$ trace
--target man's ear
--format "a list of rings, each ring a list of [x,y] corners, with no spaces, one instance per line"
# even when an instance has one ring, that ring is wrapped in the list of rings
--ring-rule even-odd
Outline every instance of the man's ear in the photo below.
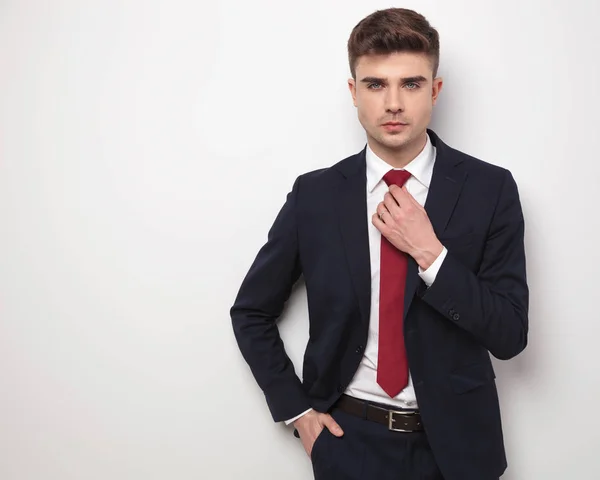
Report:
[[[442,89],[443,85],[443,78],[441,77],[437,77],[433,79],[432,92],[432,104],[435,105],[437,101],[439,95]]]
[[[357,106],[356,95],[356,83],[354,79],[349,77],[348,81],[348,85],[353,101],[353,103],[355,107]]]

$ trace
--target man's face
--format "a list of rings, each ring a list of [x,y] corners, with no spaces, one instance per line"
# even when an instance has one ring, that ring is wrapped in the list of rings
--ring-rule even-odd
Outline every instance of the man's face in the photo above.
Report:
[[[354,104],[358,111],[358,117],[367,134],[371,148],[378,154],[397,154],[424,147],[426,130],[430,122],[432,110],[442,86],[442,80],[438,78],[434,79],[431,61],[425,54],[407,52],[379,55],[366,55],[359,58],[356,67],[356,82],[353,78],[348,81]]]

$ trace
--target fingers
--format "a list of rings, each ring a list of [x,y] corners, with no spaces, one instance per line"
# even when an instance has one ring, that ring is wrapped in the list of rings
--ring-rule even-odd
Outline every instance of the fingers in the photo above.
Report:
[[[384,202],[380,202],[377,206],[376,208],[376,212],[375,212],[379,219],[384,222],[384,217],[383,219],[384,214],[389,213],[389,211],[387,207]]]
[[[406,196],[408,193],[405,187],[399,187],[396,185],[390,185],[388,191],[385,196],[391,196],[394,201],[401,207],[402,206],[402,202],[406,202]]]
[[[372,218],[372,222],[375,227],[383,234],[381,235],[385,235],[389,233],[388,230],[390,228],[386,225],[384,221],[386,218],[386,216],[389,220],[389,212],[385,211],[387,212],[383,215],[383,217],[380,217],[379,213],[377,213],[373,214]],[[383,210],[382,207],[381,210]],[[383,221],[382,218],[384,219]]]
[[[385,207],[393,216],[396,215],[402,206],[396,199],[392,192],[387,192],[384,196],[383,203]]]
[[[344,434],[343,430],[330,414],[323,414],[319,413],[314,417],[309,417],[306,422],[298,425],[298,429],[299,435],[308,456],[312,458],[312,453],[314,445],[318,437],[323,433],[323,429],[327,428],[334,436],[339,437],[343,436]]]
[[[401,187],[395,185],[390,185],[389,192],[400,206],[403,203],[412,201],[414,203],[418,203],[411,193],[408,190],[406,184]]]
[[[419,203],[407,189],[406,184],[401,188],[394,186],[391,187],[395,187],[393,190],[396,194],[398,198],[395,197],[398,203],[402,205],[400,202],[403,202],[404,206],[412,205],[421,210],[424,210],[423,206]],[[392,191],[392,188],[389,189]]]
[[[398,219],[402,215],[401,208],[399,207],[391,193],[387,192],[384,197],[384,201],[380,202],[377,207],[375,215],[382,225],[392,226],[394,222],[394,219]],[[381,228],[374,222],[375,226],[381,231]]]
[[[335,421],[331,415],[327,414],[323,414],[322,418],[322,422],[331,433],[338,437],[341,437],[344,433],[342,429],[336,421]]]
[[[407,209],[413,207],[420,211],[425,212],[424,208],[410,193],[405,185],[401,188],[395,185],[390,185],[389,192],[385,195],[391,195],[394,201],[399,205],[399,209],[405,209],[405,214]],[[390,213],[392,213],[397,216],[399,210],[394,211],[390,209]],[[388,202],[385,202],[386,206],[388,206]]]

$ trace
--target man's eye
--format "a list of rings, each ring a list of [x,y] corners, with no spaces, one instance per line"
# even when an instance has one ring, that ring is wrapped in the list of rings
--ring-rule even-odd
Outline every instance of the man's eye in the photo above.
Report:
[[[367,88],[372,89],[377,89],[379,88],[374,88],[374,86],[381,86],[381,84],[379,83],[372,83],[370,84],[369,84]]]
[[[419,84],[414,82],[410,82],[405,85],[409,88],[407,89],[415,89],[419,88]]]

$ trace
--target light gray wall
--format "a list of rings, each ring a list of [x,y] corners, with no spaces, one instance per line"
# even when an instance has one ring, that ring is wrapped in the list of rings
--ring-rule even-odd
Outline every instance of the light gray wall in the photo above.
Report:
[[[229,0],[225,2],[134,0],[6,1],[0,4],[0,476],[2,480],[310,479],[310,462],[289,429],[272,422],[263,397],[242,360],[232,335],[228,312],[241,281],[297,174],[332,164],[362,148],[365,140],[347,89],[346,41],[354,24],[388,2],[355,0],[290,2]],[[596,370],[598,337],[597,288],[599,213],[598,114],[599,2],[591,1],[404,1],[403,5],[424,13],[441,32],[444,87],[432,127],[454,147],[512,170],[520,189],[525,215],[531,303],[530,346],[518,359],[496,365],[510,466],[505,480],[598,480],[599,376]],[[307,314],[303,287],[296,290],[281,326],[290,356],[299,365],[307,334]]]

